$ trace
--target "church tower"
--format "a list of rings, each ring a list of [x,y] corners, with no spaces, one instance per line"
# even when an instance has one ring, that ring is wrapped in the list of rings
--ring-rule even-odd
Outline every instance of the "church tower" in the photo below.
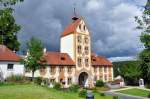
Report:
[[[66,27],[63,33],[62,33],[60,42],[61,46],[60,46],[62,54],[63,53],[68,53],[71,58],[72,58],[76,65],[76,74],[75,74],[77,78],[76,79],[77,82],[80,83],[78,79],[79,79],[79,75],[82,73],[86,73],[88,76],[89,74],[88,78],[89,80],[92,79],[92,76],[90,78],[90,74],[91,76],[92,74],[91,69],[92,69],[91,62],[91,39],[89,31],[85,22],[83,18],[73,17],[72,19],[72,23]],[[81,79],[83,78],[85,77],[81,77]]]

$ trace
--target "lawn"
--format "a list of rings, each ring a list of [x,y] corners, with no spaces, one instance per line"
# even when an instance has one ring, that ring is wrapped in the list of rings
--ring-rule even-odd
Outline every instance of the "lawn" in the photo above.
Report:
[[[130,89],[118,91],[119,92],[125,94],[133,95],[138,96],[147,97],[150,92],[150,91],[140,89],[134,88],[132,89]]]
[[[67,94],[67,92],[57,91],[56,90],[43,87],[35,85],[7,85],[3,86],[0,86],[0,99],[71,99],[69,98],[74,99],[83,99],[85,98],[80,98],[77,93],[72,93],[68,92]],[[112,99],[112,97],[110,96],[101,96],[97,93],[96,95],[95,93],[95,99]]]

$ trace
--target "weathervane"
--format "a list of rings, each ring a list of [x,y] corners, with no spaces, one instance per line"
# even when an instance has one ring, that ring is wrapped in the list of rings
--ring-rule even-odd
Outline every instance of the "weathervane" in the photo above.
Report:
[[[73,15],[72,20],[74,20],[74,21],[78,19],[76,11],[76,3],[72,4],[74,5],[74,9],[73,13],[74,11],[74,17]]]
[[[76,14],[76,3],[74,3],[74,16],[78,16]]]

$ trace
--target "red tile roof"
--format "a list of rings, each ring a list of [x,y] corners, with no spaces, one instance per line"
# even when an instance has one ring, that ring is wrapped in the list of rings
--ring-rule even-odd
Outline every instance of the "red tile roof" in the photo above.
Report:
[[[66,27],[62,33],[61,37],[66,36],[70,34],[74,33],[74,32],[78,25],[81,20],[82,19],[78,19],[74,21],[72,23]]]
[[[0,61],[8,61],[19,62],[21,58],[15,53],[8,48],[4,45],[0,45]]]
[[[96,54],[92,54],[91,59],[92,65],[95,66],[112,66],[112,63],[106,58],[102,56],[97,56]]]
[[[49,65],[62,65],[71,66],[75,66],[75,64],[71,58],[67,53],[53,52],[46,52],[44,56],[45,59]]]

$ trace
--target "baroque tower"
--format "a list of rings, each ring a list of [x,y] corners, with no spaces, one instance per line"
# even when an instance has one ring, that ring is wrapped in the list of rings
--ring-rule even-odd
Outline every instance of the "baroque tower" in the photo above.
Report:
[[[83,18],[73,17],[72,19],[72,23],[66,27],[64,31],[61,36],[60,45],[61,43],[60,49],[61,47],[61,53],[68,53],[75,63],[76,65],[76,69],[75,73],[76,77],[76,82],[80,84],[83,83],[83,82],[80,82],[80,79],[86,83],[91,83],[91,87],[93,82],[89,82],[94,80],[92,80],[92,78],[94,76],[89,76],[92,75],[91,68],[92,70],[91,61],[91,39],[89,31],[85,22]],[[81,77],[78,76],[82,75],[81,76]]]

